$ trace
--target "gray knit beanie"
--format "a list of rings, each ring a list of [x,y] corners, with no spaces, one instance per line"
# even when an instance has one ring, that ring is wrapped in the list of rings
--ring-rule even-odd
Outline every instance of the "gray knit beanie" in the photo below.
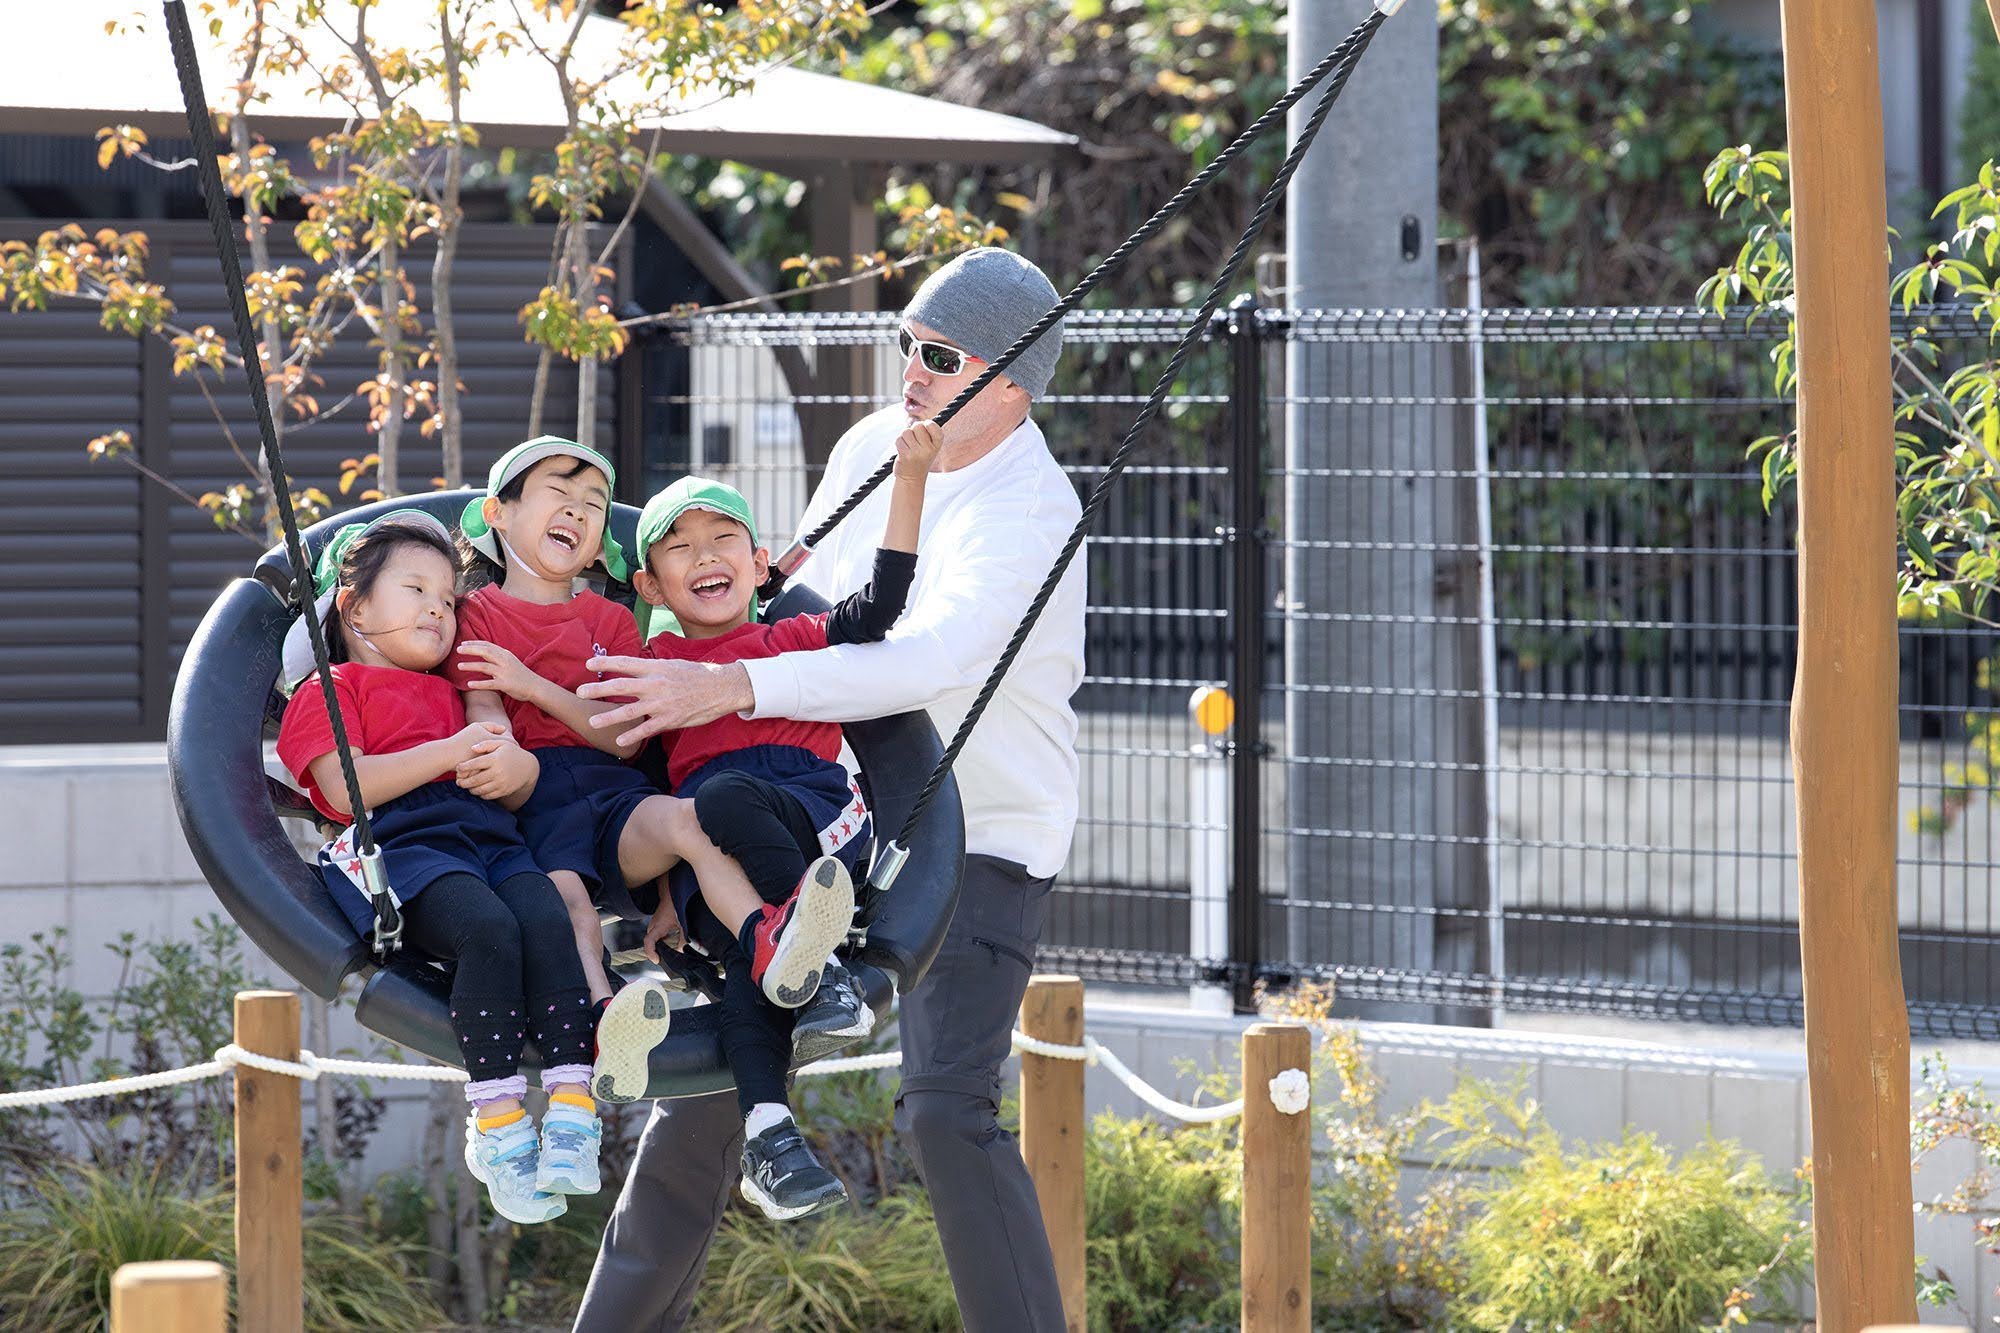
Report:
[[[931,274],[918,290],[904,312],[904,319],[923,324],[990,364],[1055,306],[1060,297],[1048,278],[1032,261],[1004,249],[984,247],[965,252]],[[1062,345],[1062,322],[1057,322],[1003,371],[1033,399],[1041,399],[1047,391]]]

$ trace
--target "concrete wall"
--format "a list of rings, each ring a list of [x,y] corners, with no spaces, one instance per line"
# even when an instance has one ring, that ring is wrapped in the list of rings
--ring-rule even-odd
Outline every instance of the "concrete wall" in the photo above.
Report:
[[[25,943],[34,933],[67,929],[72,960],[64,982],[92,1000],[108,996],[117,984],[120,962],[107,947],[127,931],[141,941],[191,940],[198,917],[226,915],[198,869],[182,837],[169,790],[163,748],[155,743],[88,747],[0,747],[0,907],[0,941]],[[372,1090],[390,1103],[362,1170],[371,1176],[413,1164],[423,1124],[424,1083],[380,1083]],[[354,1023],[351,1005],[339,1005],[328,1013],[329,1052],[307,1037],[307,1047],[354,1058],[383,1059],[389,1047]],[[243,951],[251,975],[284,990],[297,987],[246,938]],[[307,1133],[313,1126],[313,1094],[307,1091]]]

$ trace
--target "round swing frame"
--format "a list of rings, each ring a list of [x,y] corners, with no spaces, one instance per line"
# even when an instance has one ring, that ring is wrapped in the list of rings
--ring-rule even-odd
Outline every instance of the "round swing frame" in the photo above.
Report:
[[[220,593],[190,642],[176,682],[168,724],[168,763],[175,804],[191,850],[225,909],[275,965],[321,999],[335,999],[350,975],[361,978],[355,1013],[365,1028],[441,1062],[462,1064],[448,1018],[446,966],[405,949],[378,960],[342,916],[313,866],[284,827],[286,820],[319,822],[306,798],[270,774],[264,754],[285,702],[276,690],[282,640],[298,613],[287,554],[278,546]],[[917,985],[937,951],[957,903],[964,846],[962,809],[954,782],[934,797],[930,811],[908,835],[909,862],[891,890],[871,890],[859,876],[861,942],[852,951],[872,1007],[884,1012],[893,993]],[[860,764],[879,843],[903,825],[944,748],[926,713],[917,712],[846,724],[843,731]],[[648,1098],[690,1097],[733,1086],[722,1052],[714,1004],[677,1010],[671,1034],[652,1052]],[[402,508],[420,507],[450,525],[476,492],[462,490],[380,502],[314,525],[301,535],[313,560],[338,527]],[[766,610],[767,620],[825,609],[817,595],[794,586]],[[630,544],[639,511],[616,504],[608,521],[615,536]],[[532,1043],[523,1058],[524,1071],[541,1067]],[[630,588],[613,583],[606,594],[629,600]]]

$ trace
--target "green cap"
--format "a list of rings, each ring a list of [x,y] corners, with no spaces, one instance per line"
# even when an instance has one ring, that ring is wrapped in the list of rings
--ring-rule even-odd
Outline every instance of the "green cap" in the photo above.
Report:
[[[608,484],[615,488],[615,471],[609,460],[597,451],[567,439],[545,435],[519,444],[498,459],[489,472],[486,496],[469,501],[461,516],[460,529],[472,546],[504,569],[507,563],[498,535],[489,528],[484,513],[484,499],[497,497],[508,484],[548,457],[572,457],[604,472]],[[629,577],[624,554],[609,529],[608,515],[602,538],[601,559],[610,576],[623,581]]]
[[[323,622],[334,600],[340,569],[348,552],[360,538],[387,525],[399,525],[431,531],[449,546],[452,536],[445,525],[427,512],[411,507],[388,512],[367,523],[349,523],[338,529],[322,550],[314,571],[314,604],[308,613]],[[281,652],[281,665],[284,682],[289,688],[310,675],[316,666],[312,652],[309,632],[303,615],[289,627]]]
[[[740,523],[748,530],[753,549],[759,544],[756,525],[749,502],[736,488],[712,479],[690,476],[680,479],[651,498],[643,508],[636,527],[634,560],[639,568],[645,568],[652,545],[662,538],[682,515],[692,509],[708,510]],[[642,643],[661,632],[679,632],[679,624],[669,609],[636,599],[634,611]],[[749,612],[754,619],[759,607],[754,594]]]

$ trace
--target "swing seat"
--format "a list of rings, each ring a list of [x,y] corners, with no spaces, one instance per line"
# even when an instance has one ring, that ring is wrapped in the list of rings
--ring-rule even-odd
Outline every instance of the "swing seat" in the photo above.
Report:
[[[260,558],[251,577],[235,580],[220,593],[191,640],[176,681],[168,725],[169,776],[180,821],[196,860],[226,910],[273,962],[313,994],[333,1000],[350,973],[363,975],[356,1017],[373,1032],[443,1063],[463,1064],[448,1019],[448,975],[441,966],[403,951],[379,965],[336,907],[312,864],[302,857],[280,820],[318,818],[305,798],[276,776],[264,755],[284,706],[276,690],[282,641],[295,616],[290,565],[281,546]],[[941,944],[958,898],[964,846],[962,809],[955,782],[948,779],[912,836],[909,860],[890,892],[865,892],[859,915],[867,938],[851,959],[879,1016],[895,993],[918,984]],[[926,714],[918,712],[844,725],[845,736],[859,762],[879,841],[901,826],[943,748]],[[703,1095],[733,1086],[720,1046],[716,1005],[677,1010],[671,1033],[652,1053],[648,1098]],[[316,524],[302,534],[311,561],[338,527],[401,508],[421,507],[451,526],[477,492],[462,490],[379,502]],[[809,589],[788,588],[764,614],[772,619],[826,609]],[[639,511],[620,503],[607,520],[618,540],[630,550]],[[541,1068],[532,1041],[523,1057],[524,1072]],[[615,584],[606,593],[629,602],[632,590]]]

